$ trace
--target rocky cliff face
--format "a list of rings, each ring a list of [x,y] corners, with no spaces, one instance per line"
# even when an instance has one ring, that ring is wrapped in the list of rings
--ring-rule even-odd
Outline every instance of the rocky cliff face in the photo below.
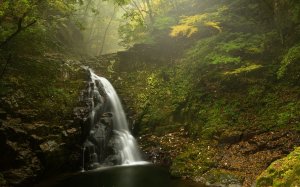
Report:
[[[46,57],[18,57],[9,67],[4,77],[0,82],[1,87],[0,96],[0,167],[0,186],[30,186],[43,176],[68,170],[79,169],[80,149],[80,117],[84,115],[84,111],[72,110],[77,106],[82,106],[79,102],[79,94],[83,86],[86,75],[78,66],[79,61],[58,55],[54,55]]]
[[[0,156],[2,180],[2,186],[27,186],[33,183],[46,171],[47,173],[61,171],[64,169],[74,169],[74,165],[77,165],[79,157],[77,150],[78,140],[80,133],[80,129],[74,125],[73,121],[67,121],[64,126],[58,125],[54,125],[45,121],[33,121],[24,123],[21,118],[15,118],[7,117],[6,119],[2,119],[0,123],[0,129],[1,141],[0,146],[3,151]]]

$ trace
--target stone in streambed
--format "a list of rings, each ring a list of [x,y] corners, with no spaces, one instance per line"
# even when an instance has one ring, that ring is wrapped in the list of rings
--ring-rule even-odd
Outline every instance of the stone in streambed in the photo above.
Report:
[[[65,160],[66,153],[65,144],[63,143],[56,143],[58,142],[54,140],[50,140],[40,144],[39,148],[40,147],[42,153],[41,154],[42,160],[46,167],[50,169],[60,168],[64,164]]]
[[[241,187],[243,182],[243,178],[237,174],[233,173],[232,171],[228,171],[221,169],[211,169],[203,175],[202,176],[200,181],[204,183],[209,186],[231,187]]]

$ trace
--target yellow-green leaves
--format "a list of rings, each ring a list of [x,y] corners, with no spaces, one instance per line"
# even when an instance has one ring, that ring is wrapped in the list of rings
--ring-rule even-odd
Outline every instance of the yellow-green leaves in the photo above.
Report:
[[[199,29],[205,27],[205,28],[209,28],[219,31],[217,32],[222,32],[221,22],[219,21],[221,17],[223,12],[227,11],[227,7],[222,7],[218,9],[216,10],[218,11],[201,14],[190,16],[183,16],[178,25],[173,26],[171,31],[170,34],[171,37],[179,37],[177,36],[191,37],[191,36],[199,31]]]
[[[243,66],[234,70],[223,73],[226,75],[236,75],[242,73],[246,73],[260,68],[264,66],[256,64],[255,64],[251,64],[249,65]]]
[[[23,17],[24,14],[28,12],[30,8],[30,4],[29,0],[16,0],[18,1],[13,1],[10,6],[11,6],[13,14],[17,17]]]
[[[191,36],[199,31],[198,27],[201,23],[206,26],[208,27],[219,28],[217,29],[221,31],[221,27],[220,27],[218,22],[206,21],[208,17],[208,14],[202,14],[198,15],[190,16],[185,16],[181,19],[179,24],[172,27],[172,29],[170,35],[172,37],[176,37],[180,36],[191,37]]]

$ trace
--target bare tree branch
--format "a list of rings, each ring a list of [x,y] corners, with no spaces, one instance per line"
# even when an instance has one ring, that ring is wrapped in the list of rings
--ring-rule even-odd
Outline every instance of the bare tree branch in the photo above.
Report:
[[[116,8],[115,6],[114,11],[105,30],[103,37],[102,42],[101,48],[98,54],[98,55],[102,55],[104,48],[106,40],[108,30],[111,24],[116,13]]]
[[[11,60],[11,56],[13,55],[9,54],[8,58],[6,59],[6,63],[0,75],[0,79],[2,79],[2,77],[3,77],[8,65],[9,64]]]

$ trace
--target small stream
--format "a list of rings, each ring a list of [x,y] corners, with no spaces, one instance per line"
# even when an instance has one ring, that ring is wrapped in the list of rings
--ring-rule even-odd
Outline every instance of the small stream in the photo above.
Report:
[[[34,187],[98,187],[205,187],[205,185],[198,184],[191,181],[175,179],[172,179],[166,169],[160,168],[149,164],[147,165],[123,166],[114,166],[114,167],[98,169],[85,172],[72,174],[57,178],[52,179],[41,183]]]

